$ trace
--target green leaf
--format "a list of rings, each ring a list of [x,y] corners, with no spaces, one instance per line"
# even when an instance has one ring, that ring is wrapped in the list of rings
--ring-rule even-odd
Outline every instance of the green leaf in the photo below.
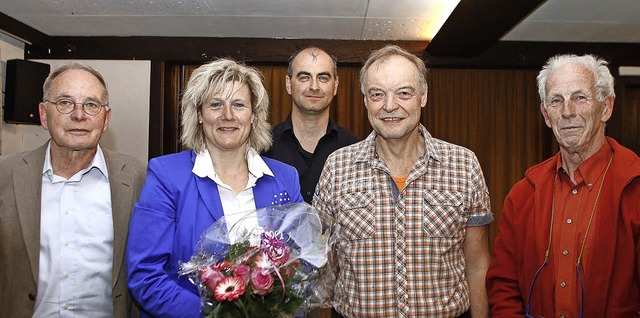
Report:
[[[229,250],[226,256],[225,255],[225,260],[229,261],[233,261],[238,259],[246,253],[251,247],[250,243],[249,241],[245,241],[243,242],[234,244],[229,247]]]

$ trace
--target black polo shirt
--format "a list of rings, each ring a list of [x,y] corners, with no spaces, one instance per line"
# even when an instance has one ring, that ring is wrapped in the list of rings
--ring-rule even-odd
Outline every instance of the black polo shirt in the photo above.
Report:
[[[321,174],[325,161],[331,153],[338,149],[352,144],[360,140],[357,136],[336,124],[330,118],[327,128],[327,132],[319,141],[313,153],[309,153],[303,149],[294,134],[291,118],[291,113],[285,120],[273,128],[273,136],[274,140],[271,148],[263,155],[284,162],[296,168],[299,174],[300,179],[301,193],[306,202],[311,203],[315,189],[317,183]]]

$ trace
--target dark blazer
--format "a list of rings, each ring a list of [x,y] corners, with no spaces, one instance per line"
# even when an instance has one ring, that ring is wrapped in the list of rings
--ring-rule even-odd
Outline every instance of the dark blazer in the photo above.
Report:
[[[10,156],[0,156],[0,290],[3,294],[0,298],[0,317],[32,317],[37,293],[40,244],[40,220],[42,172],[47,144],[34,150]],[[132,309],[132,300],[127,288],[124,254],[130,216],[143,184],[145,175],[145,165],[137,159],[102,148],[108,169],[111,193],[114,234],[114,251],[112,276],[114,313],[116,317],[129,317]]]
[[[127,249],[127,261],[129,286],[132,293],[144,310],[142,317],[200,317],[200,297],[195,285],[189,281],[188,276],[178,276],[179,263],[189,261],[202,234],[210,225],[224,215],[217,185],[212,179],[199,177],[192,172],[196,156],[192,149],[178,153],[167,155],[152,159],[149,163],[147,178],[131,220]],[[256,208],[260,208],[302,201],[297,171],[292,167],[281,162],[264,157],[262,158],[275,176],[265,175],[257,180],[253,191]]]

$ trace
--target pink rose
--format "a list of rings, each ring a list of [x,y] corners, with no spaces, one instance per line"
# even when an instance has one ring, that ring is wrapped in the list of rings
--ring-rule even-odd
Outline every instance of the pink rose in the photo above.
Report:
[[[242,277],[244,281],[248,283],[251,277],[250,269],[249,266],[243,265],[239,265],[232,267],[232,270],[234,274],[234,275]]]
[[[202,282],[209,291],[214,292],[215,288],[219,281],[223,280],[225,277],[221,272],[209,266],[207,266],[201,273],[201,280]]]
[[[253,287],[254,293],[259,295],[264,296],[268,294],[272,291],[274,280],[273,276],[265,270],[257,268],[252,271],[251,276],[251,280]]]

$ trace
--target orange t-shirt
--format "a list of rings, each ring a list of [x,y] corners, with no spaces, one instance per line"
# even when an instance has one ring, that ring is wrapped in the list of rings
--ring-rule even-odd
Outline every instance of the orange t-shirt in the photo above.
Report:
[[[397,186],[399,191],[402,192],[403,188],[404,188],[407,177],[408,176],[405,176],[401,177],[393,177],[393,179]]]

